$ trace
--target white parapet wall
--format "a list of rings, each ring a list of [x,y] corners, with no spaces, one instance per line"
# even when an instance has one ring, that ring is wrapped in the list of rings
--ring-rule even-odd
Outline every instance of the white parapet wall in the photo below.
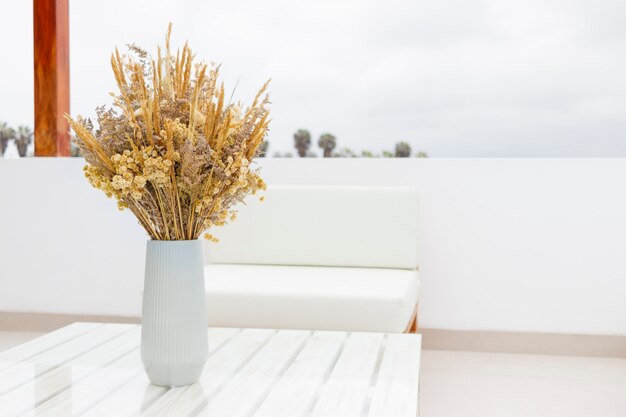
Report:
[[[420,223],[422,228],[420,326],[428,328],[590,334],[626,335],[626,159],[265,159],[260,164],[268,184],[416,185],[421,195]],[[0,161],[0,311],[46,312],[76,314],[139,316],[146,237],[130,213],[117,211],[115,203],[89,187],[81,173],[82,159],[30,159]],[[315,216],[314,212],[293,215]],[[379,213],[387,217],[395,213]]]

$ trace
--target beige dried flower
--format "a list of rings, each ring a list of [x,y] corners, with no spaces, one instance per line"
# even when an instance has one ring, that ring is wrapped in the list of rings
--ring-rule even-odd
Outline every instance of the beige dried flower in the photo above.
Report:
[[[267,82],[261,89],[249,107],[225,102],[224,85],[218,83],[219,67],[194,61],[194,55],[187,45],[174,54],[170,48],[170,24],[164,48],[159,48],[156,59],[134,44],[129,45],[129,55],[123,55],[116,49],[110,60],[119,91],[111,94],[114,101],[113,108],[100,107],[96,109],[99,129],[94,132],[90,121],[80,117],[73,119],[66,115],[74,134],[73,139],[82,152],[87,163],[84,172],[91,185],[118,201],[118,209],[130,209],[151,237],[157,240],[183,240],[196,239],[207,229],[237,219],[232,207],[247,196],[265,188],[265,183],[250,165],[266,135],[269,122]],[[206,232],[206,239],[218,241]]]

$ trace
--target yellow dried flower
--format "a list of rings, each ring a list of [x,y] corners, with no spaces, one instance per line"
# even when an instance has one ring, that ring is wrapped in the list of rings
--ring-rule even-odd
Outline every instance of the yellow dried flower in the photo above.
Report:
[[[214,236],[208,233],[204,233],[203,237],[207,240],[211,241],[216,243],[220,241]]]
[[[145,186],[146,182],[147,181],[145,177],[139,175],[134,178],[134,182],[137,187],[142,188]]]
[[[187,45],[174,53],[168,43],[155,58],[145,54],[136,58],[137,49],[131,49],[130,54],[123,55],[116,50],[111,59],[111,64],[120,92],[113,95],[114,112],[104,107],[96,109],[99,129],[95,133],[85,119],[66,116],[87,163],[83,173],[91,185],[118,201],[118,209],[130,208],[152,239],[195,239],[208,229],[236,219],[235,205],[248,196],[266,188],[263,181],[250,165],[266,135],[269,119],[267,82],[247,108],[237,104],[227,104],[226,90],[219,82],[219,66],[194,61],[195,56]],[[208,233],[208,240],[218,241]]]

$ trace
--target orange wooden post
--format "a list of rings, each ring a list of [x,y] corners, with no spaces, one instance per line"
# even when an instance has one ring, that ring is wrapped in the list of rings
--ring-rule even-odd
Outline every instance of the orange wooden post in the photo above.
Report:
[[[69,127],[63,115],[70,112],[69,81],[69,9],[68,0],[33,0],[34,34],[34,122],[35,156],[70,156],[70,144]]]

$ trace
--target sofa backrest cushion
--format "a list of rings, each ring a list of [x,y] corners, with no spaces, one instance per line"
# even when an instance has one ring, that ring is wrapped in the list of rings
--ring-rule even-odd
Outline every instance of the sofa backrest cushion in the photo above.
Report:
[[[211,263],[293,265],[398,268],[413,269],[417,267],[418,245],[418,192],[411,187],[302,186],[272,186],[264,192],[265,198],[262,202],[255,196],[250,196],[245,203],[238,206],[238,220],[222,227],[214,227],[208,231],[219,239],[218,243],[206,242],[206,262]]]

